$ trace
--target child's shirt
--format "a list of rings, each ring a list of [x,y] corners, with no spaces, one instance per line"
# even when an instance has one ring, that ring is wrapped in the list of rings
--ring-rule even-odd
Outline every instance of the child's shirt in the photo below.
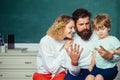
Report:
[[[107,50],[111,50],[109,49],[115,50],[120,47],[120,42],[116,37],[112,36],[108,36],[107,38],[98,40],[98,42],[96,47],[97,49],[100,45],[104,47],[102,48],[105,48]],[[96,65],[97,67],[102,69],[113,68],[117,63],[118,62],[113,62],[105,59],[101,57],[99,53],[96,51]]]

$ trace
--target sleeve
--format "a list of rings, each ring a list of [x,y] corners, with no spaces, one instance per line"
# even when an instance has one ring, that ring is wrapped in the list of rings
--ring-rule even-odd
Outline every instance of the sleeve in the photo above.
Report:
[[[120,61],[120,55],[114,54],[113,57],[114,58],[110,61],[115,62],[116,62]]]
[[[120,41],[115,37],[114,36],[113,41],[110,42],[114,42],[111,44],[114,45],[116,50],[118,48],[120,47]],[[113,57],[112,61],[111,59],[112,62],[116,62],[120,61],[120,55],[116,54],[114,54]]]
[[[113,47],[114,45],[115,49],[119,48],[120,46],[120,41],[115,37],[114,36],[112,42],[111,40]]]
[[[55,53],[57,52],[54,50],[55,51],[51,50],[51,47],[54,45],[52,44],[47,41],[48,42],[42,41],[40,44],[40,49],[39,53],[41,54],[44,66],[47,71],[51,73],[58,73],[56,72],[60,70],[59,69],[63,66],[61,66],[62,62],[64,62],[65,56],[64,57],[64,52],[62,51],[59,52],[58,50],[58,54],[59,54],[56,58],[55,54],[56,55]]]
[[[75,66],[71,65],[69,69],[70,74],[71,74],[75,76],[77,76],[78,75],[80,71],[80,67],[79,66]]]

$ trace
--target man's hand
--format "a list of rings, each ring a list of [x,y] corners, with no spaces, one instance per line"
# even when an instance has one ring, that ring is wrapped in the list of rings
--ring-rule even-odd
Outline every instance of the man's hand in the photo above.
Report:
[[[112,60],[113,58],[113,54],[109,51],[104,49],[103,46],[100,46],[100,48],[95,48],[102,57],[107,60]]]
[[[78,61],[83,50],[83,49],[84,48],[80,49],[80,46],[75,44],[73,45],[71,45],[69,50],[68,47],[66,50],[71,59],[71,61],[72,65],[77,66],[78,65]]]

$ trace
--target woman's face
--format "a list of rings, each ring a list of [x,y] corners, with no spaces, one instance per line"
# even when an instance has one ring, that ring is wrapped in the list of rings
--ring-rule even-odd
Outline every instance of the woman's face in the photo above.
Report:
[[[66,25],[64,32],[64,37],[71,38],[72,38],[72,37],[74,30],[75,24],[73,20],[69,20],[71,21]]]

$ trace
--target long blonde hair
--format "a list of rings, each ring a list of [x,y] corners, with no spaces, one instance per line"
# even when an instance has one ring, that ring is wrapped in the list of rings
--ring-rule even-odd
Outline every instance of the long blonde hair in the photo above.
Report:
[[[73,19],[69,16],[64,14],[64,15],[59,16],[55,21],[52,26],[48,29],[47,34],[53,38],[57,40],[62,40],[64,37],[64,31],[66,26],[70,21],[71,20]]]

